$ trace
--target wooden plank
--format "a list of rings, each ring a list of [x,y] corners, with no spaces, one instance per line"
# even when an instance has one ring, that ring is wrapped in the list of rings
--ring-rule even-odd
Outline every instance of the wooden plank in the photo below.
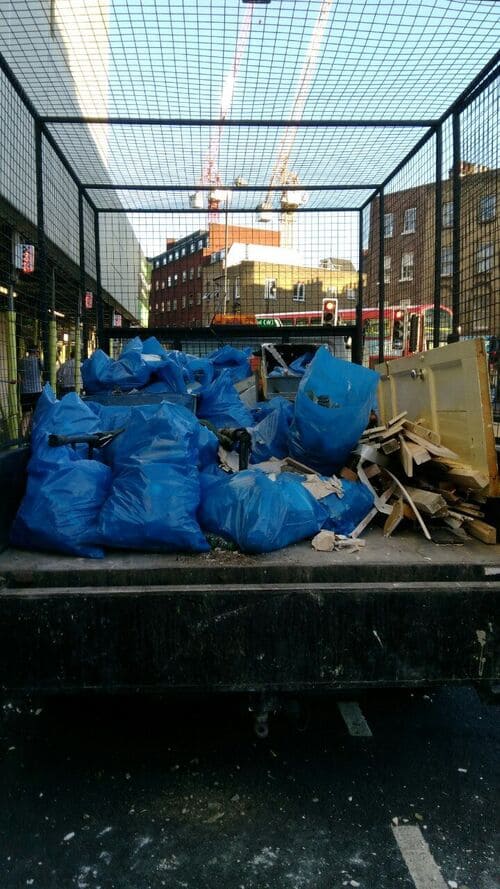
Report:
[[[402,435],[399,435],[399,439],[400,447],[399,455],[404,471],[408,478],[413,478],[413,460],[412,455],[409,449],[408,444]]]
[[[422,445],[417,444],[412,442],[405,442],[406,447],[409,451],[411,455],[414,462],[417,466],[422,464],[431,460],[431,456],[428,450]]]
[[[405,516],[404,511],[404,503],[402,498],[399,498],[394,504],[391,514],[387,518],[385,522],[383,532],[385,537],[389,537],[399,525]]]
[[[347,467],[343,467],[343,468],[340,472],[340,477],[350,481],[357,482],[358,478],[357,473]]]
[[[497,540],[497,533],[494,527],[478,519],[474,519],[471,521],[467,522],[466,528],[468,533],[472,536],[482,541],[483,543],[491,545],[496,544]]]
[[[446,457],[456,460],[459,459],[457,454],[449,449],[441,445],[437,445],[428,440],[422,438],[409,430],[404,428],[404,436],[414,443],[418,444],[426,448],[431,455],[445,458]]]
[[[416,435],[436,445],[440,445],[441,441],[440,435],[432,430],[422,425],[405,419],[404,426],[405,430],[412,432]]]
[[[399,450],[400,446],[399,440],[395,438],[391,438],[381,444],[381,449],[384,454],[388,455]]]
[[[449,479],[460,487],[473,491],[484,491],[487,487],[489,482],[488,477],[470,466],[441,458],[435,458],[433,462],[442,466],[447,472]]]
[[[352,538],[357,538],[362,532],[370,523],[377,514],[378,510],[374,507],[367,515],[349,535]]]
[[[425,536],[428,540],[432,539],[430,534],[423,520],[417,507],[411,497],[408,491],[391,471],[384,467],[383,471],[392,479],[394,483],[400,490],[412,509],[416,519],[420,525],[423,531]]]
[[[380,474],[381,470],[377,464],[372,464],[364,467],[365,476],[369,479],[375,477]]]
[[[407,491],[412,498],[414,502],[421,511],[429,515],[435,515],[445,510],[445,514],[448,512],[446,503],[443,497],[439,494],[432,491],[428,491],[420,488],[408,487]]]
[[[402,420],[407,417],[408,411],[404,410],[392,418],[388,421],[387,426],[390,427],[398,423]]]

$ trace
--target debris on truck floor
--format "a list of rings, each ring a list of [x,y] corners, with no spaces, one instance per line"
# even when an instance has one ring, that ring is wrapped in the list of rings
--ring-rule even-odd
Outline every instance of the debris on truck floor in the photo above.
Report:
[[[389,537],[403,521],[416,521],[429,539],[466,541],[470,536],[490,545],[497,542],[497,529],[484,520],[488,477],[461,461],[457,454],[442,444],[439,434],[427,427],[422,419],[411,421],[407,419],[407,411],[403,411],[382,426],[365,430],[361,437],[358,450],[360,455],[369,453],[375,462],[366,465],[361,457],[358,470],[368,484],[373,484],[378,490],[391,491],[387,504],[384,534]],[[398,490],[391,486],[392,472],[398,476]],[[447,536],[442,530],[447,529]]]

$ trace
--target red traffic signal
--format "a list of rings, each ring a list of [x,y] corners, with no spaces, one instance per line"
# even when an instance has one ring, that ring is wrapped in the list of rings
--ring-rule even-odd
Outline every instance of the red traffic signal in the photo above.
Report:
[[[323,325],[335,325],[336,321],[336,317],[337,301],[330,297],[328,297],[323,299],[322,304],[322,316],[321,320]]]

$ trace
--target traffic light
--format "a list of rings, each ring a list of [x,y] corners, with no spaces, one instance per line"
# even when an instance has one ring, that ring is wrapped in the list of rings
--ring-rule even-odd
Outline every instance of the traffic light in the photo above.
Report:
[[[321,321],[323,325],[329,325],[334,326],[336,322],[336,301],[331,297],[327,297],[322,300],[322,312]]]
[[[404,342],[404,317],[402,311],[396,311],[394,317],[393,326],[392,345],[393,349],[402,349]]]

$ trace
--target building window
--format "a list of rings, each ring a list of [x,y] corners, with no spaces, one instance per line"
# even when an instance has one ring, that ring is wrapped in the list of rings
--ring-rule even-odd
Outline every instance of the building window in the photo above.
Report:
[[[172,253],[168,255],[168,262],[172,262],[173,260],[173,255]]]
[[[269,278],[265,280],[264,291],[264,299],[276,299],[277,293],[276,279],[271,279]]]
[[[186,247],[183,247],[181,250],[181,257],[185,257],[186,255]]]
[[[240,279],[241,278],[237,277],[234,279],[233,286],[233,300],[236,301],[240,300]]]
[[[164,290],[165,288],[165,282],[166,281],[162,280],[161,285],[161,289]]]
[[[161,312],[164,312],[165,308],[165,304],[163,301],[161,304]]]
[[[189,279],[192,280],[194,279],[194,269],[192,266],[189,270]]]
[[[167,312],[170,312],[171,310],[171,302],[169,299],[167,302]]]
[[[490,194],[480,198],[479,206],[479,222],[488,222],[494,220],[496,215],[496,194]]]
[[[391,256],[384,256],[384,284],[391,284]]]
[[[174,255],[175,260],[177,261],[179,258],[179,250],[175,250]]]
[[[182,309],[185,309],[186,307],[186,296],[183,296],[182,299]]]
[[[194,242],[191,242],[190,246],[190,250],[191,254],[195,252],[196,248],[196,246]]]
[[[177,299],[174,299],[172,305],[173,312],[177,310]]]
[[[160,261],[159,259],[155,261],[155,268],[159,268],[160,266]]]
[[[167,263],[167,258],[165,255],[162,259],[162,264],[165,266]]]
[[[159,289],[159,282],[157,279],[155,282],[155,290],[158,291]]]
[[[174,274],[173,279],[173,286],[176,286],[178,283],[178,274]]]
[[[441,253],[441,277],[447,277],[453,275],[453,247],[443,247]]]
[[[443,202],[442,209],[442,228],[453,228],[453,201]]]
[[[182,272],[182,282],[186,282],[187,280],[187,272],[188,271],[184,270]]]
[[[349,286],[348,285],[345,289],[345,296],[347,300],[352,301],[357,301],[357,288]]]
[[[412,281],[414,272],[414,252],[402,253],[401,268],[401,281]]]
[[[305,286],[304,282],[299,282],[294,285],[293,296],[293,301],[305,301]]]
[[[404,214],[403,234],[410,233],[414,233],[416,230],[416,207],[405,209]]]
[[[388,213],[384,215],[384,238],[393,237],[394,221],[394,213]]]
[[[167,279],[167,286],[169,289],[172,285],[172,276],[168,276]]]
[[[203,248],[203,241],[201,238],[198,242],[198,250],[202,250]]]
[[[201,266],[198,266],[197,269],[197,277],[198,279],[201,278]]]
[[[158,311],[159,307],[159,304],[156,304],[155,306],[155,310]]]
[[[189,308],[192,308],[194,303],[193,302],[193,298],[190,298],[188,304]]]
[[[477,251],[477,272],[480,273],[486,272],[491,270],[493,266],[493,257],[494,255],[493,244],[490,243],[479,247]]]

